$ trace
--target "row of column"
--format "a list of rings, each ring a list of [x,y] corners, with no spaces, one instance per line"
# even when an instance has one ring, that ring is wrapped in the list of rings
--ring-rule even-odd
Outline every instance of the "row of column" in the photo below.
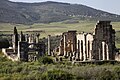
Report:
[[[87,43],[82,40],[78,40],[77,43],[77,52],[76,50],[77,54],[76,52],[76,58],[81,60],[82,61],[91,60],[92,58],[92,43],[91,42]],[[67,45],[66,40],[66,36],[65,34],[63,39],[64,45],[64,52],[63,52],[65,57],[66,56],[68,55],[66,54],[69,54],[66,50],[67,47],[65,46]],[[89,44],[89,45],[88,46],[88,44]]]
[[[108,44],[107,44],[104,42],[102,42],[102,56],[103,56],[102,60],[109,60],[109,51]],[[100,55],[99,54],[99,56],[100,56]]]
[[[79,41],[79,39],[77,45],[78,43],[78,51],[77,51],[79,55],[77,56],[80,56],[80,60],[84,61],[89,60],[93,59],[92,58],[92,43],[91,42],[87,43],[89,42],[85,43],[83,40]]]
[[[103,40],[101,47],[99,47],[98,52],[93,53],[93,41],[86,41],[86,42],[82,40],[78,40],[77,43],[77,52],[76,50],[77,54],[76,52],[76,58],[82,60],[80,61],[92,60],[93,58],[94,57],[94,59],[98,59],[93,56],[95,55],[94,54],[98,53],[99,59],[100,60],[109,60],[110,57],[109,52],[108,44],[106,44]],[[63,50],[63,54],[64,52],[63,56],[66,56],[70,54],[66,51],[67,47],[66,39],[66,35],[64,35],[63,41],[64,43],[63,48],[64,46]],[[51,55],[51,53],[50,50],[51,52],[50,47],[50,34],[48,37],[48,55]]]

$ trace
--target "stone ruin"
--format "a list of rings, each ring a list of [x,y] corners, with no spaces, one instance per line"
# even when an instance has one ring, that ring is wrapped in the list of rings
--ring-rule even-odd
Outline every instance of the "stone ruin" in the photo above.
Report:
[[[120,54],[118,49],[116,48],[115,43],[115,30],[113,29],[110,21],[98,21],[96,25],[93,33],[87,33],[81,32],[83,33],[76,33],[78,32],[74,30],[72,31],[65,32],[62,34],[62,38],[60,40],[59,46],[54,49],[52,53],[51,46],[51,37],[52,36],[48,35],[48,47],[47,47],[48,52],[48,56],[52,56],[56,57],[56,61],[60,60],[61,62],[63,57],[70,60],[71,61],[76,62],[74,61],[85,62],[108,61],[120,61]],[[24,34],[21,32],[20,36],[17,31],[16,26],[14,29],[14,32],[12,40],[13,40],[12,42],[13,46],[7,49],[2,49],[2,51],[8,58],[13,60],[14,61],[34,61],[36,60],[38,56],[40,56],[44,55],[45,51],[45,43],[43,43],[39,42],[39,34]],[[59,56],[60,58],[59,60],[56,56]],[[34,53],[35,55],[31,54]]]
[[[110,21],[98,21],[98,22],[95,27],[95,29],[93,33],[83,33],[85,32],[78,34],[77,35],[76,31],[71,31],[65,32],[62,34],[62,38],[61,38],[57,53],[58,56],[64,56],[65,58],[69,58],[71,62],[72,61],[82,61],[80,62],[85,61],[109,61],[118,60],[116,61],[120,60],[120,56],[119,53],[116,48],[115,43],[115,30],[113,29],[111,23],[110,25]]]
[[[37,34],[23,34],[21,30],[21,32],[19,35],[15,26],[14,28],[14,33],[12,37],[12,47],[6,49],[4,48],[3,47],[2,51],[7,57],[13,61],[36,61],[38,56],[41,56],[45,54],[45,43],[41,42],[39,42],[39,38],[40,34],[36,33]]]

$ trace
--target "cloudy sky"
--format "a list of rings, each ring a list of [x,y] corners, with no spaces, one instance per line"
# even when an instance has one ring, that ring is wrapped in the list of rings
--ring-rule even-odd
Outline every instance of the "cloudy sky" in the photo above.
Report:
[[[118,14],[120,15],[120,0],[48,0],[50,1],[63,2],[65,2],[75,4],[81,4],[85,5],[98,9],[113,13]],[[35,2],[40,2],[49,1],[47,0],[11,0],[9,1],[22,2],[26,2],[30,3]]]

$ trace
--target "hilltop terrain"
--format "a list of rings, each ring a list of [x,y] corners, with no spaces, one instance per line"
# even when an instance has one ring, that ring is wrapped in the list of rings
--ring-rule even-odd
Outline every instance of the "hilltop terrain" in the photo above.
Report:
[[[84,5],[78,4],[73,4],[57,2],[50,2],[52,1],[37,3],[26,3],[16,2],[12,2],[8,0],[0,0],[0,22],[18,23],[28,24],[37,23],[43,23],[56,22],[66,20],[70,19],[69,20],[73,19],[71,20],[105,20],[120,21],[120,16],[116,14],[114,14],[99,10],[91,8],[92,7],[88,7]]]

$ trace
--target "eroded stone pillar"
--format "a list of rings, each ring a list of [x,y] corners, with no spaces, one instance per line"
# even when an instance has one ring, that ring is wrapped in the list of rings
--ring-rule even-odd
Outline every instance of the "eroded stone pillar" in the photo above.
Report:
[[[84,42],[80,41],[80,59],[82,62],[83,58],[83,43]]]
[[[108,44],[106,44],[106,50],[107,56],[107,60],[109,60],[109,51]]]
[[[92,60],[92,42],[90,42],[90,47],[89,56],[89,60]]]
[[[82,54],[84,55],[84,59],[82,60],[86,61],[86,53]]]
[[[78,50],[77,48],[78,52],[77,50],[77,55],[76,59],[79,60],[80,58],[80,41],[78,39],[77,47],[78,45]]]
[[[99,53],[98,51],[99,55],[99,60],[101,60],[101,49],[99,47],[98,49]]]
[[[36,34],[36,43],[39,43],[39,38],[40,34]]]
[[[50,39],[51,35],[48,35],[48,56],[51,56],[51,48]]]
[[[103,60],[105,60],[105,42],[102,42],[102,50],[103,56]]]
[[[27,33],[25,36],[25,41],[28,42],[29,42],[29,37]]]
[[[29,41],[27,42],[31,43],[34,43],[34,34],[31,34],[29,37]],[[29,48],[33,48],[35,46],[33,44],[29,46]]]
[[[83,50],[84,59],[82,60],[86,61],[87,60],[87,56],[86,45],[86,41],[84,41]]]
[[[14,32],[12,40],[13,47],[15,54],[17,51],[16,50],[18,46],[18,40],[19,42],[18,37],[18,33],[16,27],[14,27]]]
[[[67,53],[66,48],[67,50],[66,43],[66,35],[64,35],[64,56],[67,56]]]

